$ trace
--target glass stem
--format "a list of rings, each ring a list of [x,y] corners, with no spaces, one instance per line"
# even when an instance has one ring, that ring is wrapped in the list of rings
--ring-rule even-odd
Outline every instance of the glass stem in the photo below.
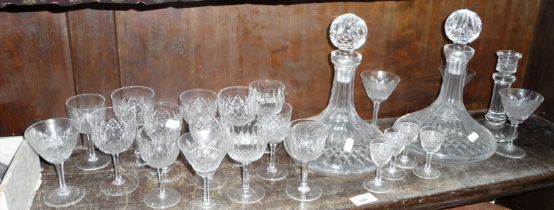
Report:
[[[85,136],[88,147],[88,152],[89,154],[88,161],[93,162],[97,160],[98,159],[96,155],[95,148],[95,146],[91,139],[91,138],[90,134],[86,134],[83,136]]]
[[[160,189],[160,195],[162,198],[165,194],[165,190],[164,181],[163,183],[165,176],[164,178],[165,172],[164,174],[161,168],[157,168],[158,177]]]
[[[270,143],[270,154],[269,165],[267,169],[268,172],[275,173],[277,170],[275,166],[275,153],[276,143]]]
[[[390,161],[389,162],[389,171],[394,171],[395,169],[395,165],[393,163],[395,162],[396,156],[392,156]]]
[[[244,191],[250,190],[249,189],[249,169],[248,171],[249,164],[245,163],[242,164],[243,171],[241,172],[243,172],[242,176],[243,180],[242,186]]]
[[[112,184],[117,185],[122,185],[124,182],[124,180],[122,176],[121,177],[120,169],[119,154],[114,154],[112,155],[113,159],[114,165],[115,178],[112,183]]]
[[[380,102],[373,102],[373,110],[372,121],[372,125],[377,125],[378,114],[380,106]]]
[[[59,185],[61,194],[62,193],[66,193],[68,190],[65,181],[65,177],[63,167],[64,167],[64,163],[63,162],[59,164],[55,164],[55,168],[58,175]]]
[[[430,170],[431,168],[432,153],[427,152],[426,155],[426,160],[424,168],[424,170]]]
[[[209,189],[209,180],[208,176],[203,176],[203,205],[206,206],[210,206],[211,202],[210,200]]]
[[[134,153],[137,165],[138,164],[142,163],[141,162],[141,158],[140,153],[138,149],[138,142],[137,140],[138,136],[139,126],[136,126],[136,132],[135,139],[133,143],[133,144],[135,148]]]
[[[308,178],[307,163],[303,163],[302,165],[301,172],[301,184],[299,188],[298,189],[303,192],[307,192],[311,190],[310,189],[308,185]]]
[[[514,142],[517,137],[517,134],[516,136],[518,124],[512,123],[511,124],[511,136],[507,143],[507,147],[508,149],[512,149],[514,146],[513,142]]]
[[[376,184],[380,184],[382,181],[382,166],[378,166],[380,167],[377,167],[376,171],[375,182]]]

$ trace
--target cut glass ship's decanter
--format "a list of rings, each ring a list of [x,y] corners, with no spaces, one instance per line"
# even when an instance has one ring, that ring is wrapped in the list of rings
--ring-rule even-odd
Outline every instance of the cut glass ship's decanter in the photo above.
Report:
[[[334,65],[335,72],[333,86],[329,104],[321,114],[311,117],[324,123],[330,128],[330,133],[327,138],[324,153],[309,166],[312,170],[325,175],[346,175],[357,174],[366,172],[376,169],[370,160],[369,143],[372,139],[383,135],[378,129],[370,125],[360,118],[355,109],[353,101],[354,92],[354,77],[356,68],[360,63],[362,58],[361,54],[355,51],[364,44],[367,34],[367,28],[364,21],[355,15],[351,14],[345,14],[336,18],[332,23],[330,27],[329,34],[331,42],[339,49],[331,52],[331,60]]]
[[[440,93],[437,99],[428,107],[422,110],[404,116],[401,118],[413,118],[419,120],[423,126],[431,126],[442,130],[447,136],[440,150],[434,154],[433,160],[444,163],[462,164],[484,160],[493,155],[496,149],[496,142],[490,131],[473,119],[467,111],[463,103],[463,94],[464,78],[466,74],[466,67],[468,62],[474,54],[474,49],[466,45],[474,40],[478,37],[481,30],[481,20],[477,14],[465,9],[453,12],[448,18],[445,23],[445,29],[447,37],[455,43],[444,45],[444,52],[447,64],[446,63],[445,73]],[[424,156],[425,153],[419,144],[413,144],[409,147],[409,151],[419,156]]]

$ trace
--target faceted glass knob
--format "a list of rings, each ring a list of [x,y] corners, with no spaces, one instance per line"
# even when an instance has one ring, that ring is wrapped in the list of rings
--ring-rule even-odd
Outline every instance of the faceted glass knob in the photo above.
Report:
[[[451,40],[456,44],[460,44],[465,45],[470,43],[477,39],[482,29],[482,23],[480,17],[474,12],[466,9],[462,9],[454,12],[448,17],[446,21],[444,26],[447,37]]]
[[[341,50],[348,51],[353,51],[361,47],[365,42],[367,34],[367,27],[364,21],[359,17],[353,14],[349,13],[340,16],[335,19],[331,24],[329,31],[329,35],[330,39],[334,46],[335,46]]]

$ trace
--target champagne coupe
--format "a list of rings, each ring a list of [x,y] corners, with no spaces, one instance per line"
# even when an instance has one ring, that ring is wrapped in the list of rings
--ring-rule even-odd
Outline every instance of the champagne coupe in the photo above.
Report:
[[[431,161],[433,153],[436,153],[440,148],[446,137],[446,135],[441,131],[434,127],[429,126],[421,127],[420,133],[421,145],[423,149],[426,153],[426,161],[424,166],[419,166],[413,169],[413,173],[417,176],[421,178],[428,179],[435,179],[441,176],[440,170],[431,168]]]
[[[86,171],[100,169],[105,167],[110,164],[111,161],[109,156],[103,153],[97,153],[95,146],[90,137],[90,126],[88,122],[91,113],[99,109],[104,107],[105,98],[101,95],[97,94],[80,94],[69,98],[65,103],[68,116],[72,119],[79,121],[81,124],[81,132],[85,138],[85,141],[88,147],[88,153],[80,155],[76,161],[76,167]]]
[[[407,141],[406,136],[401,132],[392,126],[391,128],[387,128],[384,132],[384,138],[391,143],[392,147],[392,156],[389,162],[389,167],[382,173],[382,177],[389,180],[399,180],[403,179],[406,175],[405,171],[396,167],[394,163],[396,159],[396,156],[400,154],[405,148]]]
[[[512,158],[522,158],[526,156],[526,151],[520,147],[513,144],[514,141],[517,136],[516,134],[518,125],[528,119],[533,112],[539,107],[544,100],[544,97],[540,94],[526,89],[506,88],[499,91],[500,96],[503,107],[511,125],[512,137],[508,139],[508,143],[499,143],[497,148],[496,153],[502,156]]]
[[[123,87],[116,90],[111,94],[112,103],[114,107],[119,106],[125,107],[129,109],[133,109],[135,112],[135,122],[136,126],[135,137],[138,132],[138,128],[144,125],[144,117],[147,112],[151,109],[154,102],[155,93],[153,89],[148,87],[142,86],[126,86],[128,87]],[[135,156],[135,162],[136,166],[142,166],[145,164],[142,160],[139,152],[135,143],[135,148],[134,152]]]
[[[361,73],[362,82],[368,96],[373,102],[373,108],[372,125],[377,125],[378,113],[381,102],[385,101],[389,97],[396,87],[399,82],[400,82],[400,78],[395,74],[386,71],[380,70],[373,71],[365,71]]]
[[[270,80],[264,79],[262,80],[257,80],[249,83],[249,94],[253,95],[257,98],[258,106],[258,115],[267,116],[273,115],[279,113],[283,104],[285,100],[285,86],[282,82],[275,80]],[[264,153],[271,153],[269,146]],[[275,150],[279,149],[279,147],[276,147]]]
[[[421,125],[420,121],[418,120],[407,118],[400,118],[395,121],[393,127],[405,135],[407,141],[406,145],[417,143],[418,141],[419,132]],[[405,169],[414,169],[417,165],[416,161],[412,158],[408,156],[408,152],[405,146],[400,158],[396,158],[396,162],[394,163],[397,167]]]
[[[181,194],[175,190],[164,186],[164,179],[165,173],[162,172],[162,168],[168,167],[168,166],[175,161],[179,153],[179,150],[177,141],[178,135],[173,135],[173,132],[157,130],[156,132],[148,131],[147,120],[145,122],[145,127],[139,129],[138,137],[137,138],[140,154],[145,163],[150,166],[156,168],[158,174],[159,188],[147,193],[144,197],[143,201],[148,206],[155,209],[164,209],[177,205],[181,198]],[[170,125],[168,129],[181,129]]]
[[[72,151],[76,145],[80,132],[80,122],[78,121],[66,118],[57,118],[40,121],[27,128],[24,133],[25,139],[35,151],[45,160],[55,165],[56,171],[58,175],[59,187],[48,192],[44,196],[44,202],[47,206],[54,207],[64,207],[72,205],[83,199],[86,193],[82,187],[75,185],[66,184],[63,167],[66,159],[70,157]]]
[[[291,123],[291,117],[292,109],[291,105],[287,103],[283,103],[282,107],[279,113],[271,115],[265,116],[259,116],[260,123],[262,128],[262,132],[263,138],[266,138],[269,143],[270,147],[270,157],[268,166],[258,167],[256,173],[259,178],[270,181],[275,181],[284,179],[288,173],[286,165],[276,164],[276,159],[275,155],[276,149],[277,144],[281,142],[288,137],[290,129]]]
[[[90,120],[92,140],[99,149],[107,154],[111,154],[113,158],[114,168],[115,175],[108,176],[101,181],[100,188],[103,193],[109,196],[120,196],[128,194],[132,192],[138,187],[139,182],[136,176],[126,174],[122,174],[120,165],[119,154],[125,151],[130,147],[134,140],[137,132],[136,127],[136,123],[135,110],[127,107],[107,107],[98,110],[92,113]]]
[[[392,187],[392,183],[389,181],[382,180],[382,168],[390,159],[393,153],[392,146],[389,141],[382,137],[379,138],[373,139],[370,143],[370,153],[371,159],[376,166],[376,174],[374,178],[363,181],[364,188],[372,192],[377,193],[386,193],[390,191]]]
[[[313,184],[309,187],[308,182],[308,172],[307,170],[308,162],[315,160],[321,155],[322,155],[329,129],[325,124],[319,121],[307,119],[299,119],[292,121],[292,127],[290,133],[290,138],[286,139],[284,144],[287,152],[291,157],[293,159],[302,164],[301,173],[301,182],[300,186],[292,183],[287,184],[286,189],[286,194],[292,199],[300,201],[312,201],[321,197],[323,191],[320,186]]]

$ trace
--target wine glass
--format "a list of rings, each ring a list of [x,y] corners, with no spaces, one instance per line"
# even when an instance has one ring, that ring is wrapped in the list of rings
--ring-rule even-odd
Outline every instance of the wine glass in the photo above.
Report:
[[[433,153],[439,151],[441,145],[447,136],[441,131],[436,128],[430,126],[426,126],[421,128],[419,136],[421,140],[421,145],[423,149],[426,153],[426,161],[424,166],[419,166],[413,169],[413,173],[417,176],[421,178],[428,179],[435,179],[441,176],[440,170],[431,168],[431,161]]]
[[[83,199],[86,193],[84,189],[77,185],[72,185],[66,184],[63,167],[66,159],[70,157],[72,151],[76,145],[80,132],[80,122],[66,118],[57,118],[40,121],[35,123],[26,129],[24,133],[25,139],[35,151],[45,160],[55,165],[55,168],[58,175],[59,187],[50,191],[44,195],[44,202],[47,206],[54,207],[64,207],[72,205]]]
[[[181,198],[181,194],[175,190],[164,186],[164,174],[161,169],[167,167],[175,161],[179,153],[178,143],[177,142],[178,136],[173,135],[173,132],[167,131],[159,131],[154,132],[148,131],[147,127],[148,120],[145,120],[145,127],[139,129],[139,137],[137,138],[140,154],[145,163],[150,166],[157,169],[159,185],[159,188],[147,193],[144,197],[143,201],[148,206],[155,209],[165,209],[177,205]],[[170,126],[168,126],[170,130],[181,129]]]
[[[302,164],[301,173],[301,182],[300,186],[292,183],[287,184],[286,189],[286,194],[292,199],[300,201],[312,201],[320,198],[323,192],[322,188],[320,186],[313,184],[309,187],[308,182],[308,172],[307,170],[308,162],[315,160],[322,154],[325,145],[325,141],[328,135],[329,129],[325,124],[319,121],[307,119],[298,119],[291,122],[292,127],[290,133],[290,138],[286,139],[284,143],[286,151],[291,157],[293,159]]]
[[[288,175],[287,166],[279,164],[275,164],[275,157],[276,145],[286,139],[289,134],[291,124],[291,117],[292,109],[291,105],[287,103],[283,103],[282,107],[280,112],[276,114],[265,116],[259,116],[258,118],[260,122],[262,130],[262,137],[267,139],[269,143],[270,147],[270,155],[269,164],[266,166],[257,168],[256,171],[257,176],[264,180],[275,181],[284,179]]]
[[[421,124],[419,120],[407,118],[401,118],[396,120],[393,126],[395,128],[400,132],[403,133],[406,138],[406,146],[410,144],[417,143],[419,134],[420,126]],[[396,158],[396,161],[394,162],[395,166],[404,169],[414,169],[417,165],[416,161],[412,158],[408,156],[408,152],[405,146],[400,158]]]
[[[84,136],[88,147],[88,151],[86,154],[80,155],[76,161],[76,167],[82,170],[86,171],[100,169],[105,167],[110,164],[111,161],[109,156],[105,154],[96,152],[94,144],[90,138],[90,126],[88,122],[88,118],[90,118],[90,114],[96,110],[104,107],[105,98],[101,95],[97,94],[82,94],[70,97],[65,103],[68,116],[72,119],[79,121],[81,124],[81,132]]]
[[[285,100],[285,86],[282,82],[275,80],[270,80],[264,79],[262,80],[257,80],[249,83],[249,94],[254,96],[257,98],[258,106],[258,115],[267,116],[276,114],[280,112],[283,104]],[[269,146],[264,153],[271,153]],[[276,145],[275,150],[279,149],[278,144]]]
[[[370,142],[370,155],[371,159],[376,166],[376,174],[374,178],[363,181],[364,188],[372,192],[377,193],[385,193],[390,191],[392,187],[392,183],[389,181],[382,180],[382,168],[390,159],[393,153],[392,144],[387,140],[383,137],[378,138],[374,139]]]
[[[374,71],[365,71],[361,73],[362,82],[368,96],[373,102],[373,108],[372,125],[377,125],[378,114],[379,110],[380,103],[384,101],[389,97],[396,87],[399,82],[400,82],[400,78],[395,74],[386,71],[380,70],[376,70]]]
[[[512,136],[507,143],[499,143],[497,146],[496,154],[506,157],[513,158],[522,158],[526,156],[526,151],[520,147],[513,144],[513,142],[517,136],[516,134],[518,125],[526,120],[541,104],[544,100],[544,97],[540,94],[526,89],[510,88],[499,90],[500,97],[506,114],[510,121],[512,132]]]
[[[148,87],[142,86],[127,86],[118,89],[111,93],[111,97],[112,103],[114,107],[118,106],[125,107],[128,109],[133,109],[135,112],[135,119],[136,129],[135,133],[137,133],[139,127],[144,126],[144,117],[147,112],[151,109],[154,102],[155,93],[153,89]],[[141,160],[141,156],[136,146],[134,151],[135,157],[135,162],[136,166],[143,166],[145,163]]]
[[[249,88],[242,86],[232,86],[223,89],[218,92],[218,96],[217,101],[219,114],[224,122],[232,126],[242,126],[249,123],[255,119],[257,112],[258,105],[257,100],[255,95],[249,95]]]
[[[407,140],[403,133],[397,129],[393,127],[390,128],[387,128],[384,132],[384,136],[385,140],[389,141],[392,147],[392,156],[389,162],[389,167],[382,172],[382,177],[389,180],[400,180],[402,179],[407,175],[403,169],[396,168],[394,164],[397,155],[399,155],[405,148]]]
[[[102,180],[100,184],[100,188],[103,193],[109,196],[120,196],[128,194],[132,192],[138,187],[139,182],[136,176],[121,173],[121,168],[119,158],[119,154],[125,151],[130,147],[134,140],[136,135],[136,124],[135,109],[124,107],[106,107],[93,112],[90,118],[91,132],[92,140],[99,149],[104,152],[112,155],[113,159],[115,174],[107,177]]]

